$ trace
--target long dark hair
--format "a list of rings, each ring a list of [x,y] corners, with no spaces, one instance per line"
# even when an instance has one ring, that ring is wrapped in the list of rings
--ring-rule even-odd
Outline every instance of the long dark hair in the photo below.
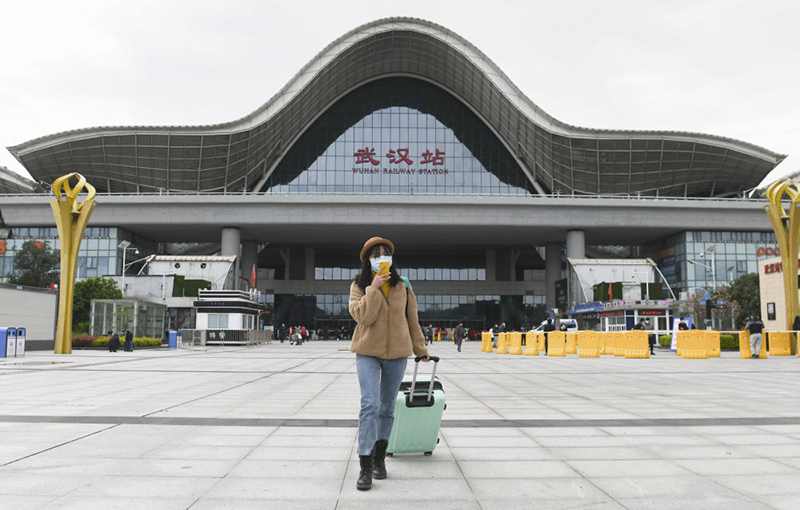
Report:
[[[366,254],[359,273],[354,280],[361,289],[365,291],[368,286],[370,286],[373,280],[370,258],[373,253],[381,246],[385,247],[387,251],[390,251],[388,246],[384,244],[379,244],[372,247]],[[400,280],[400,276],[397,271],[393,260],[392,264],[390,267],[390,276],[389,283],[393,288]]]

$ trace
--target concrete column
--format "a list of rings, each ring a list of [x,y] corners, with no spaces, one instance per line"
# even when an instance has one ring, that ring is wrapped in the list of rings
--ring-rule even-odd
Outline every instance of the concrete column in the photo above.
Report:
[[[486,249],[486,282],[492,282],[496,281],[496,251],[493,249]]]
[[[555,284],[561,277],[561,245],[558,243],[550,243],[545,245],[545,258],[546,280],[546,308],[551,309],[556,306],[556,295]]]
[[[227,227],[222,229],[221,238],[221,256],[229,256],[233,255],[237,257],[235,262],[234,275],[236,275],[235,281],[233,287],[235,289],[242,289],[242,280],[238,277],[241,273],[240,254],[241,235],[239,229],[234,227]]]
[[[572,258],[578,258],[580,259],[585,258],[585,236],[583,231],[576,230],[574,231],[568,231],[567,234],[566,241],[567,257]]]
[[[227,256],[234,255],[238,257],[240,253],[241,235],[239,229],[234,227],[227,227],[222,229],[221,240],[221,256]]]
[[[244,241],[241,246],[242,250],[241,263],[241,275],[248,283],[251,278],[253,267],[255,264],[257,267],[258,255],[258,243],[254,241]]]
[[[305,248],[305,280],[315,280],[315,248]]]

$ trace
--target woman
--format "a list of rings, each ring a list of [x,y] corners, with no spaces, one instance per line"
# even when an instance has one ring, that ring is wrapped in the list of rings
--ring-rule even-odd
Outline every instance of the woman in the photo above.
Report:
[[[429,361],[428,353],[418,321],[416,297],[410,287],[405,285],[391,261],[395,246],[389,240],[374,236],[366,242],[360,253],[362,265],[360,273],[350,286],[349,311],[357,324],[352,339],[350,350],[356,353],[356,364],[361,394],[361,407],[359,416],[358,451],[361,469],[357,483],[357,490],[370,490],[373,478],[386,479],[385,458],[389,436],[392,428],[395,400],[406,368],[407,358],[413,354]],[[381,262],[388,262],[389,271],[385,273],[380,271]]]

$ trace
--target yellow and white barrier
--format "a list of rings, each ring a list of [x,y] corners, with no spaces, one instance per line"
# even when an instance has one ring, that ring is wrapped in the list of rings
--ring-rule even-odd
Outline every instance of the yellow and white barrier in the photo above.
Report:
[[[715,330],[706,330],[704,331],[700,330],[700,336],[704,339],[706,347],[708,351],[708,357],[720,357],[721,355],[720,332]]]
[[[565,333],[560,331],[550,331],[548,337],[547,356],[553,356],[560,357],[565,355],[566,344]]]
[[[487,332],[482,332],[481,337],[482,340],[481,351],[486,352],[493,352],[492,341],[492,337],[491,333]]]
[[[507,345],[507,333],[503,332],[499,333],[498,332],[497,349],[497,354],[508,354],[509,352]]]
[[[577,332],[566,332],[566,346],[565,350],[566,354],[577,354]]]
[[[740,358],[744,359],[748,359],[752,357],[752,353],[750,347],[750,333],[747,329],[739,332]],[[765,330],[762,334],[762,338],[761,349],[759,355],[760,358],[768,358],[766,335],[767,337],[767,333]]]
[[[628,338],[627,331],[617,331],[611,333],[613,340],[614,345],[613,350],[613,355],[616,357],[624,357],[626,348],[628,343]]]
[[[508,332],[507,335],[507,340],[511,348],[509,353],[512,355],[523,355],[521,338],[521,333],[517,332]]]
[[[649,349],[648,335],[647,331],[641,330],[634,330],[625,332],[626,344],[624,351],[625,358],[650,358]]]
[[[538,341],[538,333],[532,331],[528,331],[525,335],[525,356],[539,356]]]
[[[700,330],[688,330],[678,332],[677,339],[678,347],[681,359],[707,359],[709,355],[706,343],[706,338],[702,335]]]
[[[601,337],[601,333],[593,331],[580,331],[577,335],[577,348],[579,357],[600,357],[599,346],[599,338]]]
[[[597,332],[596,335],[597,335],[598,349],[598,354],[600,355],[611,354],[606,350],[608,343],[609,333],[605,332]]]
[[[774,331],[776,332],[762,333],[763,338],[762,343],[762,349],[765,344],[768,336],[769,344],[769,354],[773,356],[791,356],[791,341],[796,340],[793,332],[783,331]]]

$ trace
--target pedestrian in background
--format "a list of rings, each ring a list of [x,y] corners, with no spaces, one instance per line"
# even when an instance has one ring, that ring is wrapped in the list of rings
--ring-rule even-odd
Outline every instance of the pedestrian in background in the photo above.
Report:
[[[112,336],[110,338],[108,344],[109,352],[117,352],[117,351],[120,346],[120,340],[118,335],[115,331]]]
[[[761,351],[762,339],[762,332],[764,328],[764,324],[757,315],[752,317],[745,327],[750,332],[750,336],[751,358],[758,359]]]
[[[454,338],[455,342],[458,352],[461,352],[461,348],[465,333],[463,326],[463,323],[459,323],[455,329],[453,335],[454,333]]]

